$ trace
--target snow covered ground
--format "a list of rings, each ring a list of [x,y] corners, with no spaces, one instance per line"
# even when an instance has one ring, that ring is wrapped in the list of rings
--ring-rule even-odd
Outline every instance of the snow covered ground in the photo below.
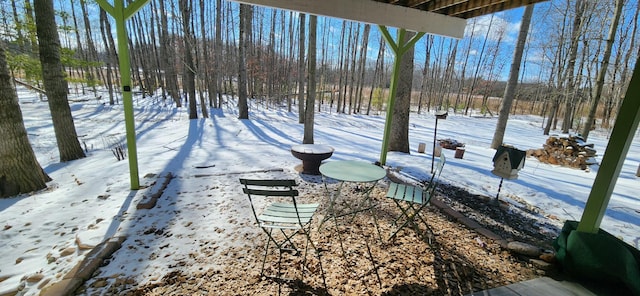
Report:
[[[151,190],[130,191],[129,161],[117,161],[107,144],[114,141],[125,141],[122,105],[110,106],[89,97],[72,97],[71,107],[80,141],[88,149],[87,158],[60,164],[47,104],[32,93],[19,88],[20,102],[30,140],[41,165],[53,179],[46,190],[0,201],[0,293],[21,289],[25,295],[36,295],[42,287],[59,280],[88,253],[79,244],[93,246],[112,236],[162,230],[167,244],[153,245],[143,237],[130,237],[114,257],[103,273],[127,277],[137,277],[139,282],[152,281],[166,273],[166,266],[185,264],[179,258],[204,259],[202,249],[207,248],[215,252],[240,242],[244,235],[260,230],[254,227],[237,227],[251,224],[251,213],[241,206],[247,201],[239,188],[238,177],[293,177],[303,184],[307,179],[294,169],[301,162],[291,155],[290,147],[302,142],[303,125],[297,123],[297,114],[281,109],[266,109],[262,106],[252,106],[249,120],[238,120],[232,101],[221,110],[213,110],[209,119],[189,120],[186,108],[178,109],[152,98],[134,99],[140,183],[147,186],[157,179],[151,176],[171,173],[175,176],[164,193],[170,197],[151,210],[137,210],[136,205]],[[500,195],[501,199],[522,207],[523,202],[539,209],[541,217],[556,217],[559,225],[566,219],[579,220],[598,169],[596,164],[586,171],[550,165],[529,157],[517,180],[505,180]],[[471,192],[493,197],[497,194],[500,179],[491,173],[494,150],[489,148],[496,122],[495,118],[455,115],[450,113],[447,119],[438,121],[438,139],[450,138],[467,144],[463,160],[454,158],[453,151],[446,150],[448,161],[441,178],[443,182],[466,188]],[[315,143],[333,146],[336,150],[329,161],[355,159],[373,162],[379,159],[385,116],[346,115],[324,112],[316,114]],[[602,225],[604,229],[638,248],[640,241],[640,203],[638,179],[635,175],[640,159],[640,143],[636,138],[629,152]],[[431,149],[435,119],[434,114],[410,115],[410,154],[389,152],[386,163],[417,179],[426,179],[431,165]],[[542,118],[535,116],[511,116],[504,142],[523,150],[540,147],[548,137],[542,134]],[[589,139],[601,157],[607,145],[606,132],[595,130]],[[417,153],[418,143],[426,143],[427,154]]]

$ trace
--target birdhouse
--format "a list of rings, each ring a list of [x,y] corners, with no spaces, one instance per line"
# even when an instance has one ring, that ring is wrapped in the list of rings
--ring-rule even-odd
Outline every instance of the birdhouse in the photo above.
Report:
[[[526,156],[526,152],[515,148],[511,146],[507,146],[503,145],[498,148],[493,158],[494,168],[491,172],[495,175],[507,179],[517,179],[519,170],[524,166]]]

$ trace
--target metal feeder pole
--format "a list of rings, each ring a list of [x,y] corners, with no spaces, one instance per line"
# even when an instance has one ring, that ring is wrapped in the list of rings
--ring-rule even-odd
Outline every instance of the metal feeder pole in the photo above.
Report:
[[[498,192],[496,196],[496,202],[498,201],[499,193],[500,193],[504,178],[501,178],[501,180],[499,184]]]

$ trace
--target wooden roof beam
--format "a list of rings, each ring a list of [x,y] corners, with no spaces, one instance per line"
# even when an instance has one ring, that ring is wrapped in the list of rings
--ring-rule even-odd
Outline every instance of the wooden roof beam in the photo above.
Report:
[[[433,1],[428,1],[425,3],[417,7],[416,8],[428,11],[437,12],[441,13],[440,12],[447,9],[447,8],[454,7],[464,3],[468,1],[466,0],[431,0]]]
[[[491,14],[491,13],[503,11],[544,1],[538,0],[514,0],[510,1],[502,0],[471,0],[456,6],[451,7],[443,11],[438,11],[438,12],[466,19],[483,15]]]

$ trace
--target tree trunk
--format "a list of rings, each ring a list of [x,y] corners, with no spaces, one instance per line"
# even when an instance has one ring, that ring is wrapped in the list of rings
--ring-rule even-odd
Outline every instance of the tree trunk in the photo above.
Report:
[[[177,107],[182,107],[175,68],[173,57],[175,52],[172,52],[174,44],[173,40],[169,35],[167,14],[165,9],[164,0],[158,0],[160,13],[160,54],[164,72],[164,76],[166,88],[169,95],[174,101]]]
[[[367,107],[366,115],[370,115],[370,112],[375,91],[382,84],[378,81],[382,81],[382,74],[384,65],[384,50],[386,47],[384,40],[384,38],[380,37],[379,50],[373,75],[371,87],[369,95],[369,99]],[[381,97],[379,100],[382,101]]]
[[[238,104],[239,112],[238,119],[249,119],[247,95],[247,80],[246,57],[246,53],[249,41],[248,40],[246,24],[249,14],[248,8],[246,4],[240,4],[240,19],[239,46],[238,45],[239,53],[238,61],[239,66],[238,81]]]
[[[367,56],[368,41],[370,33],[370,29],[371,25],[369,24],[365,24],[364,30],[362,38],[362,46],[360,52],[359,62],[358,69],[358,78],[356,96],[357,101],[356,104],[356,113],[360,114],[361,112],[362,98],[362,94],[364,82]]]
[[[400,73],[398,79],[398,87],[396,95],[396,99],[392,117],[391,130],[389,141],[389,151],[396,151],[409,153],[409,123],[410,107],[414,61],[414,46],[413,46],[405,52],[401,59]],[[406,44],[416,33],[408,30],[401,44]]]
[[[198,117],[196,102],[195,77],[195,66],[193,60],[192,50],[193,44],[191,36],[192,36],[190,25],[191,13],[191,3],[187,0],[180,0],[179,4],[182,15],[182,21],[184,37],[183,36],[184,44],[184,71],[183,84],[184,92],[188,94],[189,114],[189,119],[197,119]]]
[[[464,113],[466,115],[468,115],[469,109],[472,108],[472,104],[474,93],[475,87],[478,80],[478,74],[481,67],[485,49],[487,41],[489,37],[494,20],[494,15],[491,15],[490,21],[488,27],[480,52],[478,56],[478,60],[470,88],[469,88],[467,100]]]
[[[222,37],[222,0],[216,0],[216,21],[215,32],[214,63],[214,69],[212,72],[212,80],[214,81],[215,89],[213,92],[217,97],[217,103],[213,104],[217,108],[221,108],[223,102],[220,78],[218,74],[219,69],[222,67],[222,54],[223,50]]]
[[[92,33],[86,6],[86,0],[81,0],[80,2],[83,15],[83,20],[85,28],[85,36],[87,44],[87,53],[88,61],[95,61],[98,59],[97,55],[97,51],[95,47],[95,44],[92,38],[93,34]],[[92,89],[93,95],[97,94],[96,83],[96,77],[100,75],[100,68],[91,67],[88,69],[87,76],[88,84]]]
[[[609,61],[618,25],[624,4],[624,0],[616,0],[616,8],[610,28],[608,37],[606,41],[606,48],[604,53],[601,67],[596,80],[596,87],[591,108],[589,112],[588,118],[583,130],[582,135],[585,141],[586,141],[589,135],[592,125],[595,120],[596,111],[601,97],[606,73],[609,67]]]
[[[505,90],[503,99],[501,103],[498,120],[491,147],[495,149],[502,145],[509,115],[514,98],[518,80],[523,53],[534,8],[534,5],[528,5],[525,9],[522,19],[519,33],[512,62],[508,80]]]
[[[562,123],[562,133],[568,133],[572,126],[571,117],[572,110],[575,106],[575,97],[573,96],[575,87],[575,66],[579,44],[579,40],[581,36],[582,31],[583,15],[586,7],[586,3],[582,1],[576,1],[575,6],[576,14],[574,18],[571,36],[568,61],[566,78],[568,79],[567,86],[565,93],[565,110],[564,119]]]
[[[465,55],[465,59],[462,65],[461,75],[457,94],[456,93],[456,98],[453,109],[455,115],[459,104],[462,97],[463,92],[468,91],[464,89],[465,84],[465,80],[466,68],[467,67],[471,51],[472,43],[474,36],[475,31],[476,30],[472,29],[471,34],[469,38],[469,44],[466,51]],[[474,28],[476,23],[474,21],[473,26],[474,26]]]
[[[6,57],[4,46],[0,44],[0,138],[3,138],[0,142],[0,198],[10,197],[21,193],[25,193],[46,188],[46,182],[51,180],[48,175],[44,172],[37,160],[29,142],[26,129],[24,125],[16,91],[13,87],[12,80],[7,66]]]
[[[629,43],[628,48],[623,58],[621,57],[622,61],[622,69],[617,69],[621,72],[620,77],[620,83],[616,90],[612,92],[611,104],[608,107],[605,118],[603,118],[603,127],[608,128],[611,120],[613,116],[614,109],[618,103],[619,104],[622,99],[623,93],[625,90],[625,85],[628,85],[629,82],[628,77],[630,61],[633,54],[636,42],[636,34],[638,26],[638,19],[640,15],[640,2],[636,2],[636,8],[634,14],[631,31],[629,34],[631,39]],[[612,85],[612,89],[613,87],[616,85]],[[616,56],[621,56],[620,54]]]
[[[304,101],[305,79],[305,41],[305,32],[306,14],[300,14],[299,19],[299,45],[298,68],[298,103],[299,123],[304,123],[304,116],[305,118],[304,109]]]
[[[346,31],[347,21],[343,21],[342,26],[340,42],[338,70],[339,79],[338,84],[338,95],[336,103],[336,113],[344,113],[344,109],[341,109],[343,98],[344,93],[343,88],[345,77],[343,69],[344,69],[345,59],[345,55],[344,51],[345,45],[345,37]]]
[[[215,97],[215,85],[214,81],[210,77],[211,70],[208,46],[207,45],[209,40],[206,33],[205,22],[205,0],[199,0],[200,14],[200,22],[202,49],[202,60],[198,64],[200,65],[199,69],[200,75],[203,75],[204,80],[203,84],[205,84],[207,94],[208,102],[209,107],[213,107],[213,101]],[[208,118],[206,99],[201,95],[201,108],[203,118]]]
[[[348,114],[352,114],[354,107],[354,96],[355,78],[357,70],[356,71],[357,50],[356,46],[348,46],[351,50],[351,58],[350,75],[348,83],[349,87],[349,101]],[[351,44],[359,44],[358,38],[359,40],[360,28],[360,24],[353,24],[357,27],[355,32],[350,39],[353,43]]]
[[[51,112],[54,129],[60,155],[60,161],[64,162],[86,157],[82,149],[78,140],[70,108],[68,103],[67,94],[68,90],[67,83],[60,58],[60,46],[52,0],[43,0],[41,1],[35,1],[34,9],[36,18],[36,27],[38,39],[40,60],[42,68],[43,80],[48,99],[48,102]]]
[[[112,73],[113,57],[112,53],[108,44],[107,34],[111,34],[110,24],[107,18],[106,12],[100,7],[100,29],[103,42],[105,44],[106,58],[105,66],[106,70],[106,85],[108,89],[109,95],[109,105],[115,105],[114,94],[114,86]]]
[[[304,135],[303,144],[314,144],[314,120],[316,89],[316,47],[317,15],[310,15],[309,22],[309,34],[308,63],[308,70],[309,76],[308,87],[308,91],[305,110]]]
[[[444,92],[439,101],[438,108],[440,108],[444,105],[446,111],[451,104],[450,100],[450,96],[453,79],[455,75],[455,71],[457,51],[459,42],[460,41],[456,39],[452,45],[450,45],[450,52],[444,78],[442,83]]]

